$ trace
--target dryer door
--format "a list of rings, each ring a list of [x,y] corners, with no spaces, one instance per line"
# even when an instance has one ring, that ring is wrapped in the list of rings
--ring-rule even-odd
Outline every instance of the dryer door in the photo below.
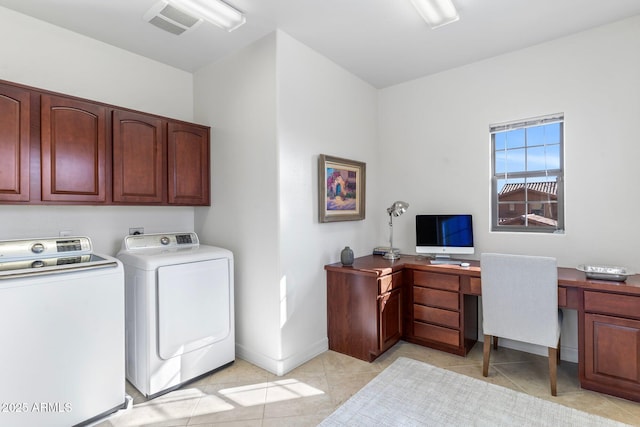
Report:
[[[158,267],[157,297],[158,309],[158,356],[164,360],[208,346],[227,337],[230,332],[230,287],[228,258],[218,259]]]

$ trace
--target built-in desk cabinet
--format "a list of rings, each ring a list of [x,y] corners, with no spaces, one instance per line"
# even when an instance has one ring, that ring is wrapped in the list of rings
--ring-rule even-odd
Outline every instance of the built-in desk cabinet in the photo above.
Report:
[[[399,341],[402,335],[402,272],[391,273],[379,276],[373,273],[361,274],[345,269],[345,272],[327,271],[327,309],[329,349],[367,361],[372,361],[389,348]]]
[[[411,302],[409,306],[410,322],[405,331],[405,337],[408,341],[432,347],[459,355],[465,355],[477,341],[477,297],[461,293],[461,283],[468,281],[468,277],[459,275],[408,269],[407,274],[410,284],[406,289]]]
[[[478,327],[478,297],[482,295],[479,263],[471,260],[471,267],[432,265],[423,258],[407,256],[393,262],[385,260],[379,256],[366,256],[355,259],[353,266],[344,267],[339,264],[326,265],[327,279],[327,304],[329,349],[371,362],[400,339],[464,356],[477,341]],[[580,384],[584,388],[640,402],[640,275],[632,275],[623,283],[586,279],[584,273],[572,268],[558,268],[558,306],[578,311],[578,343]]]
[[[581,321],[584,331],[584,362],[581,371],[581,383],[583,387],[632,399],[637,400],[640,395],[640,296],[633,296],[584,290],[584,313]]]

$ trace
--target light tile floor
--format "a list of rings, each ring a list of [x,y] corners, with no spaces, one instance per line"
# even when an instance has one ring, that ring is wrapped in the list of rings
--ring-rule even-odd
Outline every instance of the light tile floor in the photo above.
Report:
[[[99,427],[150,426],[245,426],[249,427],[292,426],[315,426],[397,358],[402,356],[426,362],[436,366],[546,399],[567,406],[634,425],[640,426],[640,403],[630,401],[581,389],[579,385],[577,364],[562,361],[558,371],[558,396],[554,398],[549,395],[547,358],[504,348],[492,352],[491,365],[488,379],[481,376],[482,346],[479,342],[465,358],[401,341],[374,362],[369,363],[331,351],[327,351],[280,378],[239,358],[231,366],[175,391],[148,401],[127,383],[127,391],[135,400],[132,408],[122,411],[99,423]]]

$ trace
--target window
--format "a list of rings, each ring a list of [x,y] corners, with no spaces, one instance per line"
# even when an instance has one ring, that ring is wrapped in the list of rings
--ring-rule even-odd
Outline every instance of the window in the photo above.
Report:
[[[556,114],[514,122],[490,125],[492,148],[492,231],[556,232],[564,231],[563,162],[563,136],[564,114]]]

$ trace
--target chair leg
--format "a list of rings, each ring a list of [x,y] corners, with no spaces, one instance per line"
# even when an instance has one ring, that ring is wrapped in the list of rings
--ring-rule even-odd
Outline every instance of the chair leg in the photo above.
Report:
[[[498,336],[493,336],[493,346],[494,350],[497,350],[498,348]]]
[[[486,334],[484,335],[483,358],[483,375],[484,377],[488,377],[489,364],[491,347],[491,336]]]
[[[559,365],[561,362],[561,338],[560,336],[558,340],[557,351],[557,364]]]
[[[557,396],[557,365],[558,351],[556,348],[548,347],[549,365],[549,372],[550,380],[551,396]]]

